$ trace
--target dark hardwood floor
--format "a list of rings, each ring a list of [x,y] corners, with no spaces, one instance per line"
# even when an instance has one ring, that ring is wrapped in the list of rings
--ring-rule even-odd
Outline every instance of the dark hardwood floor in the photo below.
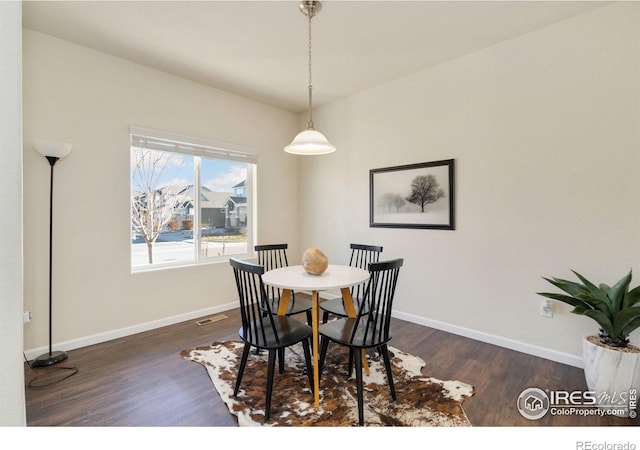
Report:
[[[121,427],[146,426],[236,426],[237,422],[220,399],[203,367],[180,357],[182,349],[208,345],[215,341],[236,340],[240,321],[238,309],[222,313],[229,318],[200,327],[194,320],[71,351],[67,360],[57,366],[78,367],[78,373],[60,382],[38,389],[26,388],[27,426],[117,426]],[[612,417],[553,416],[549,414],[537,421],[527,420],[520,415],[516,407],[516,401],[520,393],[527,387],[555,390],[586,390],[583,370],[399,320],[394,320],[391,345],[420,357],[426,361],[423,374],[444,380],[453,379],[473,385],[476,392],[462,405],[473,427],[519,426],[526,427],[566,426],[638,426],[638,420]],[[56,366],[35,371],[25,364],[25,380],[43,384],[69,373]]]

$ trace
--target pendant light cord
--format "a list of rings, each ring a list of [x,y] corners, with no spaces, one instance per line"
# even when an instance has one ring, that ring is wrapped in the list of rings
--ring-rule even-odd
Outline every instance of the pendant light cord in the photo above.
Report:
[[[312,89],[313,91],[312,82],[312,18],[316,12],[310,7],[308,14],[308,68],[309,72],[308,77],[309,84],[308,85],[308,91],[309,109],[307,129],[313,129],[314,127],[312,117]]]

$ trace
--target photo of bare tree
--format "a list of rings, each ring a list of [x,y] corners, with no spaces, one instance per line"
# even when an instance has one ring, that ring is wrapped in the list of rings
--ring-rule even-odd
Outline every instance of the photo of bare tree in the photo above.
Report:
[[[376,169],[370,169],[370,227],[376,227],[447,229],[454,230],[454,159]]]

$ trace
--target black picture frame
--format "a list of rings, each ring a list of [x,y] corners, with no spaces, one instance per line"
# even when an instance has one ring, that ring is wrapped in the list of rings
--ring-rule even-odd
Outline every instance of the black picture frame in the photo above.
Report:
[[[370,199],[369,203],[370,215],[370,227],[407,228],[455,230],[455,216],[454,212],[455,200],[455,159],[443,160],[375,169],[370,169]]]

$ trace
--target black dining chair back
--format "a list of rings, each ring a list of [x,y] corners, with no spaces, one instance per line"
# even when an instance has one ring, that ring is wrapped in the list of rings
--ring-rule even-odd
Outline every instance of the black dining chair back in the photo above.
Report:
[[[310,384],[313,391],[313,379],[309,341],[312,334],[312,328],[304,323],[286,316],[279,316],[271,313],[269,302],[265,303],[266,292],[262,277],[264,273],[264,266],[249,263],[230,257],[230,264],[233,268],[239,299],[242,324],[238,334],[244,343],[244,347],[234,390],[234,397],[237,397],[248,358],[252,347],[268,351],[268,367],[266,385],[265,423],[270,419],[271,401],[276,357],[278,353],[283,353],[284,349],[298,343],[302,344]],[[260,304],[265,304],[268,313],[264,314]]]
[[[258,264],[262,265],[265,269],[267,271],[277,268],[289,266],[287,255],[288,244],[284,243],[285,244],[272,244],[258,245],[254,246],[254,250],[257,252],[258,260]]]
[[[392,376],[389,354],[387,344],[391,339],[390,329],[392,309],[399,272],[403,264],[403,259],[395,259],[390,261],[369,263],[370,278],[366,285],[365,298],[369,306],[368,311],[360,310],[356,318],[342,318],[319,326],[319,333],[321,337],[321,347],[319,369],[321,373],[330,342],[348,347],[351,355],[360,355],[364,349],[376,348],[383,359],[392,399],[396,401],[396,394]],[[355,357],[358,408],[359,426],[364,425],[363,387],[362,372],[363,368],[362,357]]]
[[[285,244],[274,244],[258,245],[254,246],[257,256],[258,264],[263,266],[266,271],[288,266],[288,261],[287,254],[288,244],[284,243]],[[266,286],[269,299],[280,298],[281,293],[280,289],[270,286]]]
[[[380,254],[383,250],[383,246],[358,244],[351,243],[350,246],[351,252],[349,264],[350,266],[368,270],[369,264],[374,263],[379,261]],[[344,300],[342,298],[326,300],[319,305],[323,312],[322,323],[327,322],[331,314],[340,317],[347,317],[347,313],[344,306]],[[359,311],[363,306],[364,290],[367,284],[360,284],[351,287],[350,289],[356,311]]]
[[[349,265],[355,267],[366,269],[371,262],[379,262],[380,253],[384,250],[382,246],[358,244],[350,244],[351,253]]]
[[[383,250],[382,246],[358,244],[350,244],[351,252],[350,261],[349,265],[355,267],[362,268],[360,269],[368,270],[370,263],[378,262],[381,254]],[[359,284],[351,288],[351,293],[356,303],[355,307],[360,308],[360,301],[364,296],[364,292],[365,284]]]
[[[273,244],[257,245],[253,248],[256,252],[258,260],[258,264],[263,266],[266,271],[288,266],[288,261],[287,254],[288,244]],[[296,298],[295,293],[292,293],[285,315],[290,316],[305,313],[307,322],[310,326],[312,322],[312,303],[310,299],[299,296]],[[281,289],[267,285],[267,297],[270,304],[270,309],[273,314],[277,314],[281,298]],[[265,305],[262,305],[262,310],[266,313]]]

